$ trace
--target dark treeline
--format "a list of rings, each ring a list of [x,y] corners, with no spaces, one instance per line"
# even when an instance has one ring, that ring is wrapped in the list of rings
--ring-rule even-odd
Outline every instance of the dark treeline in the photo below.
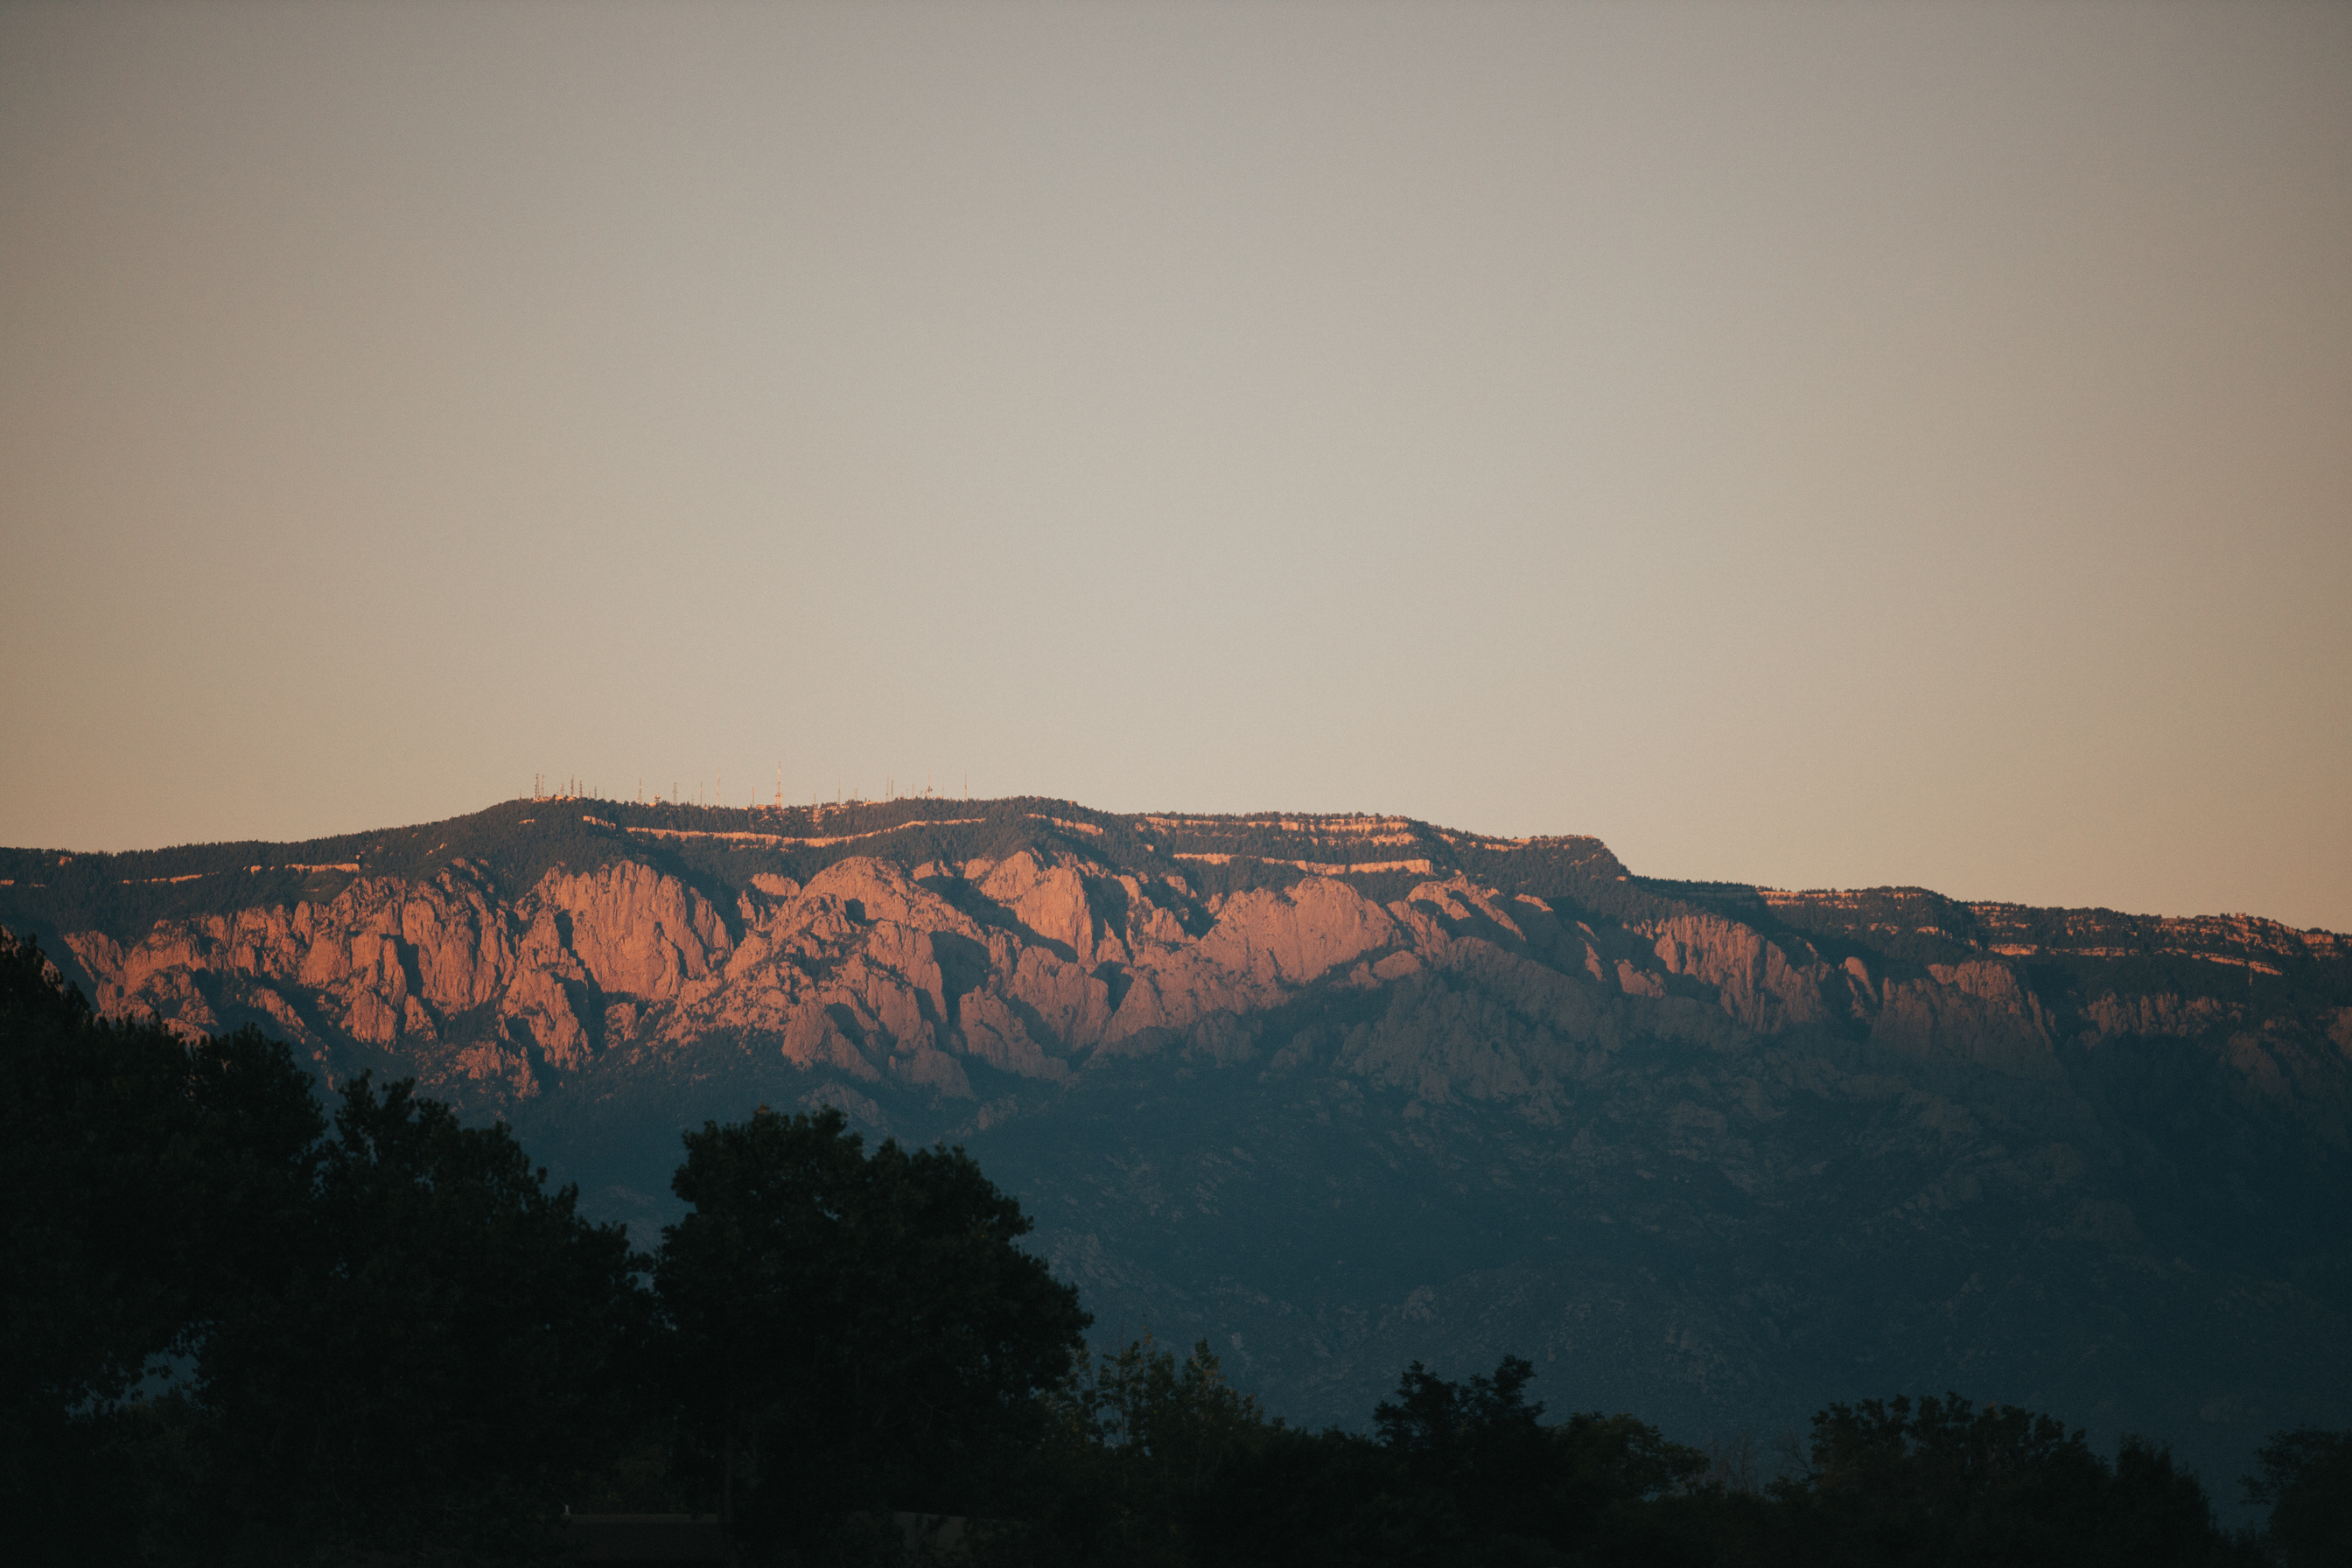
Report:
[[[346,1083],[330,1116],[286,1047],[252,1031],[187,1043],[157,1026],[100,1022],[32,946],[0,937],[0,1160],[5,1160],[6,1274],[0,1307],[0,1477],[12,1561],[178,1565],[559,1561],[562,1511],[723,1513],[744,1563],[886,1562],[902,1548],[877,1521],[901,1510],[974,1519],[964,1557],[985,1564],[1784,1563],[2339,1563],[2352,1559],[2352,1434],[2302,1429],[2273,1437],[2246,1495],[2272,1510],[2262,1533],[2224,1533],[2202,1486],[2161,1447],[2127,1437],[2111,1458],[2047,1416],[1945,1396],[1831,1406],[1765,1476],[1749,1451],[1699,1452],[1622,1413],[1546,1417],[1523,1360],[1455,1384],[1412,1365],[1363,1434],[1292,1429],[1226,1384],[1205,1343],[1181,1359],[1148,1341],[1090,1355],[1076,1295],[1016,1245],[1030,1223],[959,1150],[866,1149],[837,1114],[769,1115],[689,1133],[674,1186],[690,1210],[651,1256],[582,1216],[503,1127],[474,1129],[403,1084]]]

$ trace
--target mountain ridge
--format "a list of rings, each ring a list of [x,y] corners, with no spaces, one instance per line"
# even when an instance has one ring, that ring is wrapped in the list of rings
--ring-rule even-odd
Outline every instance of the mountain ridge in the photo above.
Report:
[[[910,801],[743,811],[541,796],[440,823],[293,845],[194,846],[122,856],[0,850],[0,923],[37,935],[106,1012],[151,1012],[192,1031],[257,1023],[295,1044],[331,1082],[364,1069],[411,1077],[476,1115],[506,1117],[604,1214],[651,1226],[676,1213],[663,1187],[678,1128],[768,1103],[840,1106],[871,1134],[963,1141],[1039,1218],[1038,1244],[1110,1324],[1214,1337],[1233,1365],[1299,1418],[1359,1415],[1409,1358],[1467,1369],[1508,1349],[1573,1370],[1576,1403],[1611,1401],[1698,1432],[1795,1422],[1811,1402],[1940,1384],[2166,1435],[2218,1466],[2271,1426],[2352,1417],[2352,943],[2246,916],[2185,920],[1954,900],[1916,888],[1801,892],[1642,879],[1589,837],[1505,840],[1389,816],[1106,814],[1059,800]]]

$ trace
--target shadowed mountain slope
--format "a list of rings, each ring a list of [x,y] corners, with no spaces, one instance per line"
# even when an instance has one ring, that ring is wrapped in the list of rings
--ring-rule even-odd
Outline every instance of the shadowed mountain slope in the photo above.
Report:
[[[2180,920],[1953,901],[1917,889],[1797,893],[1636,878],[1594,838],[1494,839],[1397,817],[1113,816],[1045,799],[719,811],[551,797],[432,825],[298,845],[201,846],[121,856],[0,850],[0,924],[38,934],[103,1008],[213,1031],[253,1021],[298,1044],[331,1080],[374,1068],[516,1126],[604,1214],[654,1225],[668,1217],[678,1128],[768,1104],[837,1103],[874,1134],[962,1142],[1039,1220],[1038,1244],[1084,1289],[1103,1329],[1212,1339],[1230,1367],[1295,1420],[1360,1419],[1408,1359],[1458,1375],[1515,1350],[1538,1361],[1553,1406],[1631,1408],[1684,1435],[1791,1427],[1825,1399],[1947,1386],[2167,1439],[2222,1477],[2273,1426],[2352,1422],[2352,945],[2249,917]]]

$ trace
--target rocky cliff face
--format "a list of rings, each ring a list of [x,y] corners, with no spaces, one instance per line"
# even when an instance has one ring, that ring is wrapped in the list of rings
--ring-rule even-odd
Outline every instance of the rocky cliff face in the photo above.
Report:
[[[347,1046],[392,1054],[440,1089],[473,1088],[476,1099],[546,1093],[601,1058],[688,1057],[710,1039],[756,1040],[789,1066],[971,1100],[972,1062],[1021,1079],[1062,1082],[1091,1058],[1181,1049],[1217,1020],[1232,1027],[1321,986],[1374,990],[1428,972],[1501,979],[1589,1027],[1640,1033],[1643,1007],[1675,998],[1701,1003],[1757,1037],[1811,1031],[2028,1078],[2053,1074],[2061,1038],[2086,1047],[2109,1036],[2228,1037],[2226,1057],[2255,1087],[2278,1093],[2289,1073],[2233,1002],[2164,992],[2101,994],[2061,1019],[2006,958],[1978,958],[1891,977],[1860,955],[1833,963],[1810,941],[1701,910],[1597,925],[1530,893],[1509,894],[1457,872],[1381,903],[1343,879],[1309,874],[1286,886],[1203,896],[1179,872],[1147,875],[1055,847],[905,867],[868,854],[835,860],[807,881],[758,874],[725,910],[678,874],[629,858],[583,874],[553,868],[517,898],[501,899],[483,869],[461,858],[425,879],[357,877],[332,898],[161,921],[128,945],[95,930],[64,933],[102,1013],[157,1016],[194,1032],[256,1019],[310,1049],[332,1071]],[[1507,1096],[1525,1079],[1497,1066],[1459,1073],[1461,1093]]]
[[[1385,905],[1326,877],[1204,899],[1179,873],[1149,878],[1063,850],[1023,848],[1001,860],[933,861],[910,868],[865,855],[835,861],[802,886],[784,877],[760,877],[725,914],[678,877],[628,860],[583,875],[552,869],[520,898],[504,902],[463,862],[415,882],[362,877],[332,899],[161,922],[129,946],[92,930],[65,934],[104,1013],[155,1015],[192,1031],[255,1015],[331,1060],[338,1044],[361,1044],[412,1056],[429,1079],[485,1080],[530,1096],[605,1053],[679,1054],[713,1037],[765,1038],[782,1062],[971,1098],[965,1060],[1028,1079],[1061,1080],[1093,1053],[1150,1053],[1212,1018],[1263,1012],[1322,980],[1370,987],[1478,949],[1564,965],[1647,996],[1696,950],[1680,939],[1602,963],[1600,939],[1531,897],[1511,901],[1457,875]],[[1749,1006],[1748,992],[1726,990],[1727,1005]]]
[[[520,900],[503,901],[478,869],[461,860],[425,880],[360,877],[333,898],[161,922],[128,947],[98,931],[66,931],[63,940],[92,983],[94,1005],[106,1015],[154,1015],[186,1031],[215,1031],[234,1021],[259,1021],[332,1064],[338,1046],[362,1046],[415,1057],[430,1077],[497,1080],[529,1094],[543,1078],[583,1066],[607,1035],[610,1005],[673,1004],[688,987],[709,983],[733,946],[727,924],[709,901],[674,879],[631,862],[578,877],[553,870]],[[452,1056],[439,1049],[453,1029],[468,1042]]]

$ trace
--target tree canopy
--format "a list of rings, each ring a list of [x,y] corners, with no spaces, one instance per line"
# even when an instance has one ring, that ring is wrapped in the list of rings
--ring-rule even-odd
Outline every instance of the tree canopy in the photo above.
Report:
[[[304,1073],[282,1046],[250,1031],[186,1044],[157,1025],[97,1021],[79,991],[62,984],[37,945],[0,936],[0,1225],[5,1225],[7,1288],[0,1295],[0,1499],[22,1519],[83,1511],[97,1530],[134,1527],[110,1495],[123,1483],[115,1418],[133,1394],[199,1352],[210,1326],[229,1320],[282,1271],[281,1239],[306,1200],[323,1124]]]
[[[2273,1434],[2257,1455],[2258,1474],[2244,1480],[2246,1501],[2272,1508],[2268,1534],[2290,1568],[2310,1568],[2352,1562],[2352,1431],[2331,1431],[2306,1426]]]
[[[537,1551],[536,1522],[562,1510],[562,1491],[613,1442],[635,1397],[650,1315],[622,1231],[581,1220],[571,1189],[551,1193],[506,1128],[470,1129],[405,1085],[348,1084],[330,1137],[308,1075],[283,1046],[250,1031],[186,1043],[155,1025],[98,1022],[30,944],[0,940],[0,1161],[5,1161],[7,1288],[0,1296],[1,1436],[7,1504],[26,1542],[57,1539],[89,1560],[308,1562],[327,1552]]]
[[[286,1241],[285,1276],[206,1338],[196,1394],[215,1437],[201,1490],[211,1539],[245,1561],[298,1560],[324,1542],[352,1551],[534,1550],[541,1522],[562,1508],[567,1488],[620,1443],[641,1401],[652,1314],[623,1229],[582,1219],[572,1188],[552,1191],[505,1127],[463,1128],[448,1110],[396,1083],[379,1092],[365,1078],[346,1087],[305,1213]]]
[[[693,1210],[666,1231],[654,1276],[671,1333],[674,1373],[689,1429],[719,1464],[730,1508],[757,1539],[805,1534],[851,1506],[883,1513],[909,1505],[949,1512],[994,1447],[1034,1438],[1043,1423],[1036,1394],[1064,1376],[1087,1321],[1076,1292],[1015,1244],[1032,1224],[960,1149],[908,1150],[886,1141],[869,1155],[836,1110],[780,1117],[762,1110],[746,1121],[688,1132],[674,1190]]]

